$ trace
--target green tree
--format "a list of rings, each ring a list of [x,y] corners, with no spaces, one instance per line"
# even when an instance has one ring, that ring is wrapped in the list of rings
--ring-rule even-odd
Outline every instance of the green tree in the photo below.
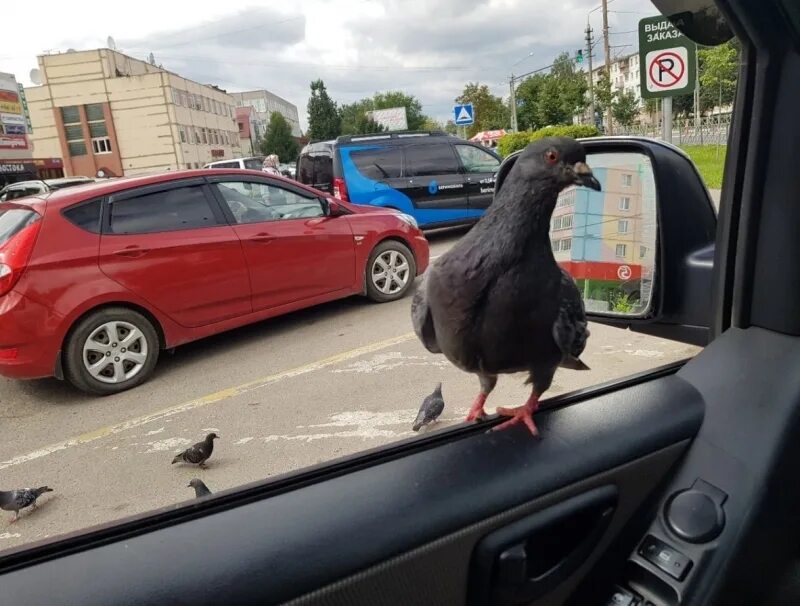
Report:
[[[631,126],[639,114],[639,103],[634,93],[629,91],[618,91],[612,103],[612,114],[615,121],[622,126]]]
[[[268,123],[266,135],[261,142],[260,149],[263,155],[276,154],[282,162],[292,162],[296,160],[299,152],[299,148],[297,142],[293,137],[291,127],[283,115],[278,112],[273,112]]]
[[[700,65],[701,106],[706,110],[716,106],[725,105],[732,103],[735,95],[737,81],[740,47],[734,39],[721,45],[714,47],[699,49],[698,58]]]
[[[374,109],[374,105],[372,99],[363,99],[350,104],[345,104],[340,107],[339,111],[341,122],[341,134],[346,135],[362,134],[384,132],[386,129],[381,125],[368,116],[368,112]]]
[[[401,91],[389,91],[381,93],[375,93],[372,100],[373,104],[373,109],[388,109],[398,107],[406,107],[407,122],[409,130],[421,130],[427,118],[422,111],[422,104],[415,96],[406,94]]]
[[[311,140],[325,140],[335,138],[341,134],[341,121],[336,104],[329,96],[323,81],[319,79],[310,83],[311,95],[307,106],[309,127],[307,134]]]
[[[536,74],[523,80],[517,87],[515,94],[518,106],[517,113],[518,128],[521,130],[535,130],[544,126],[539,120],[538,107],[541,90],[544,84],[547,80],[547,74]]]
[[[604,121],[606,117],[606,111],[613,103],[614,96],[609,76],[603,71],[594,87],[595,105],[596,111]]]
[[[573,116],[582,113],[588,105],[587,94],[588,86],[585,74],[576,70],[573,60],[568,52],[563,52],[555,58],[549,75],[558,82],[560,104],[563,118],[561,123],[568,124],[572,123]]]
[[[467,128],[467,137],[473,137],[476,133],[486,130],[502,129],[508,127],[510,120],[510,113],[509,108],[500,97],[493,95],[487,85],[471,82],[466,85],[461,95],[455,99],[456,104],[473,103],[475,123]]]

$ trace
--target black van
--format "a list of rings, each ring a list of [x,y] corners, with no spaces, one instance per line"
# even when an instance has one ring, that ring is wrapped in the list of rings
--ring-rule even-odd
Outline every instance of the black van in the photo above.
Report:
[[[354,203],[394,208],[412,216],[421,227],[429,228],[476,221],[490,204],[493,196],[495,174],[500,164],[500,157],[492,150],[440,131],[413,131],[338,137],[336,141],[312,142],[302,150],[297,163],[297,180]]]

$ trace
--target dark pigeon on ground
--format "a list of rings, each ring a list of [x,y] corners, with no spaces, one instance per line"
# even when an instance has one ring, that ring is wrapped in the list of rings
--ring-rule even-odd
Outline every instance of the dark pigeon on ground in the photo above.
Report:
[[[203,441],[199,442],[188,448],[174,457],[172,464],[183,462],[200,466],[201,468],[205,467],[205,463],[211,455],[213,451],[214,445],[213,441],[219,437],[217,434],[212,432],[207,435]]]
[[[526,372],[533,387],[531,395],[522,407],[498,409],[499,414],[512,417],[495,429],[524,423],[533,435],[539,434],[531,416],[538,407],[540,396],[550,387],[556,368],[589,369],[579,358],[589,335],[582,297],[571,276],[559,267],[553,255],[549,236],[550,220],[560,192],[571,185],[585,186],[598,191],[602,188],[587,163],[583,145],[571,138],[544,138],[531,144],[522,152],[495,194],[494,201],[480,220],[459,242],[428,269],[412,301],[412,320],[416,334],[431,353],[442,353],[460,369],[478,375],[481,389],[470,410],[467,420],[483,419],[486,398],[495,386],[499,374]]]
[[[15,515],[11,522],[16,522],[19,517],[19,510],[30,506],[35,510],[37,506],[36,502],[39,497],[46,492],[52,492],[52,489],[46,486],[36,488],[26,488],[9,491],[0,491],[0,509],[7,511],[14,511]]]
[[[194,488],[196,497],[199,498],[213,494],[208,488],[203,481],[197,478],[195,478],[189,481],[188,487]]]
[[[439,382],[434,391],[425,398],[420,408],[417,416],[412,427],[413,431],[418,431],[423,427],[437,421],[439,417],[442,413],[445,405],[441,390],[442,384]]]

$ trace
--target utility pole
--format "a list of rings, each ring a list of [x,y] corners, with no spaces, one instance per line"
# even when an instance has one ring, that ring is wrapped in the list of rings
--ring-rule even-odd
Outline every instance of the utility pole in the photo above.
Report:
[[[592,35],[592,29],[587,18],[587,26],[585,31],[587,46],[588,70],[588,82],[590,106],[590,124],[595,125],[595,102],[594,95],[593,74],[592,51],[593,44]]]
[[[602,0],[603,30],[605,65],[606,74],[610,81],[611,76],[610,71],[611,64],[609,38],[608,17],[608,0]],[[612,119],[612,112],[610,104],[607,110],[607,134],[613,134]]]
[[[511,132],[518,132],[517,113],[517,107],[515,95],[515,78],[512,72],[509,80],[510,92],[511,118]]]

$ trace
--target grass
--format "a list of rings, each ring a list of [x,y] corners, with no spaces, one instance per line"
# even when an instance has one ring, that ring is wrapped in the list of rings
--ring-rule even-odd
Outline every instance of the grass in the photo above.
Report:
[[[698,168],[702,177],[706,183],[707,187],[711,189],[720,189],[722,183],[723,169],[727,147],[723,145],[686,145],[681,148],[686,151]]]

